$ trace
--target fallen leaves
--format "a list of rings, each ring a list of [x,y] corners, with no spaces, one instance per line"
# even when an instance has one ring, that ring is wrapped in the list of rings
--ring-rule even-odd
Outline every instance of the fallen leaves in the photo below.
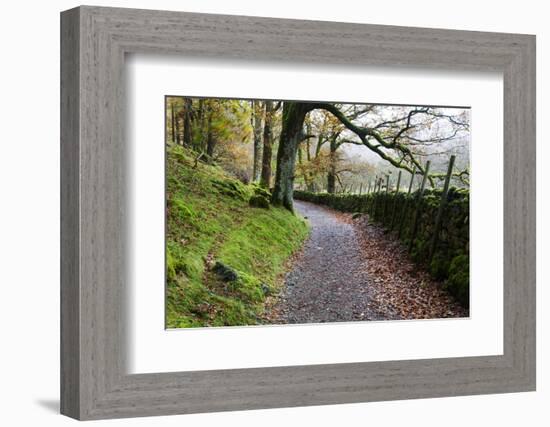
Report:
[[[442,283],[438,282],[431,278],[427,272],[422,270],[411,261],[405,248],[402,243],[376,225],[369,223],[369,218],[365,215],[352,221],[357,230],[363,254],[363,267],[371,278],[371,297],[380,312],[395,313],[402,319],[426,319],[460,317],[465,317],[469,315],[468,311],[459,305],[442,287]]]

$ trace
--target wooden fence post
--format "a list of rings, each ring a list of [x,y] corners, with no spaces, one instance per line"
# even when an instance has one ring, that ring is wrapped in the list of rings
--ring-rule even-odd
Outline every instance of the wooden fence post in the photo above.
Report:
[[[449,162],[447,174],[445,180],[440,202],[436,218],[434,231],[430,245],[429,258],[430,263],[435,253],[439,237],[444,209],[447,203],[447,198],[450,181],[454,164],[456,157],[455,155],[452,155]]]
[[[396,214],[397,198],[399,191],[402,172],[403,171],[399,170],[396,188],[394,198],[393,209],[391,222],[390,226],[390,230],[393,230],[394,223]]]
[[[425,169],[420,189],[418,191],[416,202],[416,207],[414,220],[413,227],[410,239],[409,248],[409,252],[411,252],[418,228],[418,225],[420,217],[422,198],[426,181],[429,173],[430,162],[429,159],[426,163]]]
[[[377,194],[377,199],[376,210],[379,210],[380,200],[380,194],[382,190],[382,187],[383,179],[381,176],[379,179]]]
[[[373,195],[373,202],[372,213],[373,219],[376,215],[376,213],[378,202],[378,196],[380,189],[380,182],[381,178],[376,177],[376,178]]]
[[[409,203],[410,193],[411,195],[412,187],[414,182],[416,170],[416,166],[413,167],[413,168],[407,194],[401,214],[400,224],[398,234],[398,238],[400,238],[402,233],[402,231],[406,216]]]
[[[391,175],[387,174],[386,179],[386,186],[384,199],[383,216],[383,220],[385,220],[387,213],[388,196],[389,192],[390,180],[390,176]]]
[[[362,193],[363,184],[361,181],[359,189],[359,195],[363,194]]]
[[[373,184],[371,200],[370,205],[370,214],[374,216],[373,208],[375,205],[375,196],[378,179],[378,176],[375,176],[375,179]]]

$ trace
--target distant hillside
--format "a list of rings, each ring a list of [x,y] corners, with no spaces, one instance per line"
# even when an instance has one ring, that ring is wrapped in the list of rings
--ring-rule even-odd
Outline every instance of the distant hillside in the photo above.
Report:
[[[308,227],[303,219],[282,208],[268,207],[251,207],[250,198],[255,205],[263,206],[270,195],[256,185],[246,185],[231,177],[220,168],[196,161],[194,152],[171,143],[167,149],[167,225],[166,230],[167,328],[175,328],[203,326],[225,326],[263,323],[265,308],[280,289],[285,264],[289,258],[301,245],[308,233]]]

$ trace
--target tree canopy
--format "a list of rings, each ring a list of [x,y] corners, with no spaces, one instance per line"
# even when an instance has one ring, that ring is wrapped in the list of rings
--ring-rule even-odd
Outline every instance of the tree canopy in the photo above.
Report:
[[[388,173],[396,169],[424,176],[425,160],[432,159],[432,167],[427,177],[430,186],[438,186],[444,176],[446,160],[452,153],[458,157],[452,178],[460,185],[469,186],[469,145],[470,116],[469,109],[444,107],[258,100],[202,99],[179,97],[166,97],[167,139],[172,143],[187,145],[195,150],[200,160],[218,163],[244,181],[256,181],[266,188],[272,188],[272,203],[283,205],[292,211],[292,192],[297,184],[311,190],[315,188],[332,192],[356,182],[367,185],[366,179],[374,174]]]

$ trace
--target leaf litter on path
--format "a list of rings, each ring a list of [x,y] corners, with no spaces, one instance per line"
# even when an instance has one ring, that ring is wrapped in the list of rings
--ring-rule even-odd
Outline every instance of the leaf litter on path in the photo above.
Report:
[[[356,219],[352,220],[350,215],[349,219],[353,224],[358,233],[367,272],[373,279],[372,290],[373,297],[382,309],[386,308],[397,311],[402,319],[425,319],[459,317],[468,317],[468,311],[455,301],[443,288],[443,284],[433,279],[428,272],[413,263],[403,243],[385,231],[379,226],[370,222],[368,216],[364,215]]]
[[[285,288],[277,301],[266,314],[266,319],[271,323],[316,323],[364,320],[430,319],[468,316],[468,312],[452,299],[442,287],[442,283],[436,281],[426,272],[412,262],[403,244],[376,224],[370,224],[366,214],[353,220],[351,214],[340,212],[324,207],[305,202],[296,202],[296,209],[311,222],[311,235],[299,254],[294,260],[285,280]]]

